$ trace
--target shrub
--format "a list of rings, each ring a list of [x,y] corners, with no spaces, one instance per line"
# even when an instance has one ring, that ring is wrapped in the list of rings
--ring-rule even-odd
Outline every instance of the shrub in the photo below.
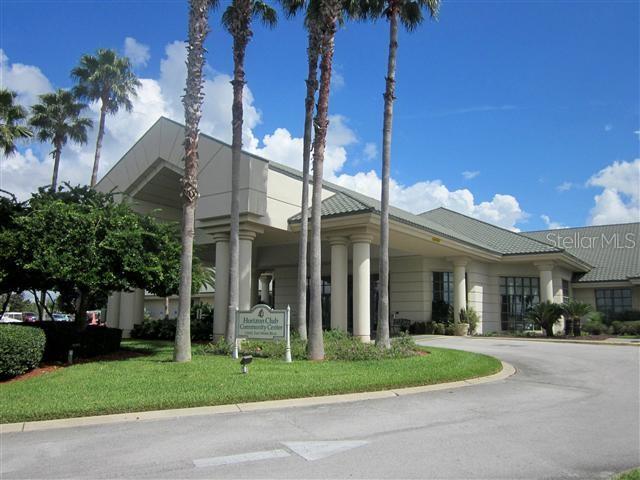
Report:
[[[437,322],[433,324],[434,326],[433,333],[437,335],[444,335],[445,333],[445,325],[446,324]]]
[[[169,318],[159,319],[155,319],[145,318],[142,323],[134,325],[131,334],[132,338],[140,339],[161,340],[174,340],[177,320]],[[209,306],[204,304],[200,306],[192,308],[191,313],[191,339],[195,341],[211,341],[213,332],[213,309]],[[200,311],[200,318],[198,318],[198,311]]]
[[[603,323],[596,319],[593,319],[586,322],[582,327],[582,331],[588,334],[594,335],[609,334],[609,327]]]
[[[69,322],[29,322],[22,325],[42,330],[46,338],[43,360],[48,361],[67,361],[69,350],[73,349],[75,357],[91,357],[113,352],[119,349],[123,330],[98,326],[87,326],[83,331],[79,332],[75,323]]]
[[[605,316],[605,323],[611,325],[615,322],[627,322],[640,321],[640,310],[629,310],[624,312],[611,312]]]
[[[635,321],[614,321],[612,324],[613,333],[619,335],[629,335],[640,336],[640,320]]]
[[[28,328],[20,325],[0,325],[0,379],[8,379],[24,373],[38,366],[43,356],[46,341],[44,333],[41,330]]]
[[[391,340],[391,349],[384,349],[372,343],[365,343],[345,332],[332,330],[324,332],[325,360],[356,361],[375,360],[387,358],[403,358],[416,355],[416,344],[409,335],[403,334]],[[248,340],[243,340],[240,345],[239,354],[244,355],[253,355],[254,357],[284,359],[286,345],[284,341]],[[291,343],[291,351],[293,360],[303,360],[307,359],[306,347],[308,342],[302,340],[297,334],[292,334]],[[210,344],[202,348],[198,353],[228,355],[231,351],[230,347],[223,339],[214,344]]]
[[[460,323],[469,323],[469,329],[468,333],[473,336],[476,332],[479,321],[479,317],[477,313],[473,307],[470,307],[466,309],[461,309],[460,314]]]
[[[451,323],[444,325],[444,334],[452,336],[455,335],[455,324]]]
[[[413,322],[415,323],[411,323],[409,329],[409,333],[414,334],[426,334],[427,332],[427,323],[425,322]]]

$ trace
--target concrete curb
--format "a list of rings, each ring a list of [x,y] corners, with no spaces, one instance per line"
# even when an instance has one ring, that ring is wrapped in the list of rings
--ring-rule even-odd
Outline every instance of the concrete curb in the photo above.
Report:
[[[461,381],[387,390],[316,397],[310,397],[213,406],[198,407],[104,415],[40,421],[0,424],[0,434],[36,431],[87,426],[92,426],[149,420],[170,419],[193,416],[249,412],[253,411],[345,403],[395,397],[442,390],[447,390],[504,380],[516,373],[516,369],[509,363],[502,362],[502,370],[496,374]]]
[[[564,343],[575,344],[596,345],[621,346],[640,347],[640,341],[636,342],[607,341],[601,340],[578,340],[554,338],[517,337],[501,336],[471,336],[461,337],[434,335],[431,336],[425,335],[413,337],[416,342],[452,338],[466,338],[472,340],[502,340],[525,341],[543,342],[560,344]]]

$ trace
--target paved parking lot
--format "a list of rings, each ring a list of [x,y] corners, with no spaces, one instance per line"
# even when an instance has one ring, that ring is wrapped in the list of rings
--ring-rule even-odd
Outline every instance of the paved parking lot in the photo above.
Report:
[[[491,354],[516,366],[518,374],[500,382],[400,397],[341,404],[238,413],[1,435],[1,478],[441,478],[608,478],[612,473],[640,465],[640,407],[639,403],[640,347],[564,344],[486,338],[448,338],[429,339],[428,344]]]

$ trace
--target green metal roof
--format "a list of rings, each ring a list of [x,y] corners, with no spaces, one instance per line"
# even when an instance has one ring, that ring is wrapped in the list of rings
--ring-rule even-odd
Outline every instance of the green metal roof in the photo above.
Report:
[[[546,243],[564,248],[570,254],[593,266],[592,270],[582,275],[578,276],[573,280],[580,283],[593,282],[622,281],[634,278],[640,278],[640,223],[631,223],[627,224],[608,225],[525,232],[526,236]]]
[[[550,245],[514,232],[441,207],[420,214],[421,217],[458,232],[462,232],[472,240],[504,255],[547,253],[557,252],[561,250]]]

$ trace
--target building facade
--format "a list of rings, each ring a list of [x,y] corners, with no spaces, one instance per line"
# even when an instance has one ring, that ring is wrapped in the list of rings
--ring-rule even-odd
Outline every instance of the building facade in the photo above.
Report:
[[[416,322],[430,321],[448,303],[455,314],[472,306],[480,318],[479,333],[530,329],[525,317],[526,308],[540,301],[563,302],[568,296],[591,304],[601,310],[640,309],[640,223],[555,231],[515,233],[440,207],[418,215],[393,207],[390,211],[390,314]],[[301,171],[244,152],[240,169],[240,309],[247,309],[258,301],[282,308],[291,307],[294,325],[296,315],[297,269],[302,183]],[[379,201],[325,181],[322,193],[322,278],[324,327],[347,330],[367,342],[376,326],[379,225]],[[161,117],[103,178],[97,188],[118,193],[119,200],[130,202],[137,211],[152,214],[165,221],[181,221],[180,179],[182,172],[184,126]],[[199,198],[196,214],[196,253],[205,264],[216,267],[216,307],[214,313],[214,335],[223,336],[226,323],[228,289],[231,146],[204,134],[200,137]],[[107,307],[107,322],[124,329],[125,335],[143,318],[144,291],[112,294]],[[590,238],[590,245],[577,238]]]

